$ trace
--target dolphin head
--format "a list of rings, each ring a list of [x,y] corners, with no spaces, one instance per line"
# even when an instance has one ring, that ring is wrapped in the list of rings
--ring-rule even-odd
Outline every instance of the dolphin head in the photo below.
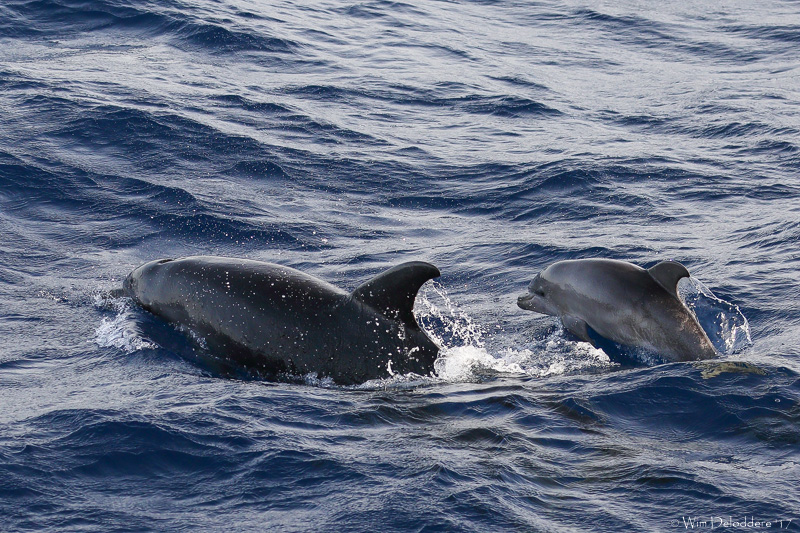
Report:
[[[520,308],[547,315],[560,315],[559,311],[550,297],[555,289],[554,284],[549,281],[547,277],[547,269],[545,271],[537,275],[528,287],[528,293],[519,296],[517,303]]]
[[[174,261],[171,259],[162,259],[149,262],[134,269],[126,278],[123,283],[123,290],[125,295],[144,305],[148,305],[148,287],[161,276],[162,264]]]

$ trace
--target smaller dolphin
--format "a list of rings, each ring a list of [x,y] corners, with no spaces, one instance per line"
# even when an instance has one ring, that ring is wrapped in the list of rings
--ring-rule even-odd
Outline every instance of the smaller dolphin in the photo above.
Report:
[[[418,325],[412,311],[417,292],[425,282],[440,275],[436,266],[420,261],[400,264],[364,283],[350,293],[295,269],[265,262],[222,257],[197,256],[152,261],[133,270],[124,281],[123,292],[145,309],[171,323],[189,327],[203,338],[212,352],[267,377],[286,374],[299,375],[315,372],[342,384],[354,384],[399,373],[429,374],[440,349]]]
[[[692,312],[685,305],[676,293],[678,280],[691,275],[682,264],[672,261],[661,262],[647,270],[628,262],[605,259],[583,259],[556,262],[537,275],[530,284],[528,293],[518,298],[518,306],[523,309],[559,317],[565,328],[582,340],[597,345],[590,332],[621,345],[648,350],[672,361],[709,359],[717,355],[712,343]]]

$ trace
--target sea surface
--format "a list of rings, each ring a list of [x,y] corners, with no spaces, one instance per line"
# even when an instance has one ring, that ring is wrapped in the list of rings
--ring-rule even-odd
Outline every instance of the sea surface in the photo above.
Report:
[[[646,1],[531,1],[4,0],[0,5],[0,530],[69,532],[264,531],[424,532],[445,531],[799,531],[800,523],[800,3],[794,0]],[[204,365],[189,332],[177,330],[111,293],[134,267],[149,260],[197,254],[243,257],[290,265],[348,290],[403,260],[426,260],[438,266],[443,276],[423,286],[414,312],[443,350],[432,376],[406,375],[345,388],[312,374],[287,383],[233,378]],[[597,257],[622,259],[647,267],[669,258],[684,263],[693,275],[681,291],[721,349],[720,359],[704,363],[622,362],[566,333],[556,319],[523,311],[515,303],[535,274],[556,260]]]

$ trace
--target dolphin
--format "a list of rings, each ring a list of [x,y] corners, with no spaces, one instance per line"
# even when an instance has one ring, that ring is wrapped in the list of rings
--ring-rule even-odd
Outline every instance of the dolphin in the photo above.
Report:
[[[202,337],[211,352],[242,366],[249,371],[270,378],[315,372],[321,377],[329,377],[339,384],[349,385],[411,372],[427,376],[432,370],[439,348],[418,325],[412,311],[417,292],[425,282],[441,274],[436,267],[426,262],[407,262],[391,268],[348,293],[324,281],[289,267],[253,260],[206,256],[151,261],[133,270],[123,282],[123,292],[146,310],[173,324],[187,327]]]
[[[717,355],[712,343],[694,315],[677,295],[678,280],[691,275],[683,265],[674,261],[663,261],[648,269],[623,261],[604,259],[561,260],[549,266],[535,277],[529,286],[529,292],[518,298],[518,306],[523,309],[558,317],[567,330],[582,340],[597,346],[596,334],[620,345],[647,350],[672,361],[709,359]]]

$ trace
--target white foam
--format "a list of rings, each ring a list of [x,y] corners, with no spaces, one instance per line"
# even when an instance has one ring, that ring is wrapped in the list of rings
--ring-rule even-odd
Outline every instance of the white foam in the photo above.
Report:
[[[116,315],[112,318],[103,318],[100,325],[96,328],[94,342],[101,347],[110,347],[117,348],[129,353],[145,349],[154,349],[158,347],[155,343],[145,337],[137,325],[133,306],[129,298],[124,297],[114,298],[107,294],[97,294],[94,299],[95,306],[101,309],[115,311]]]
[[[522,353],[526,358],[523,366],[527,375],[537,377],[544,377],[569,373],[588,369],[607,368],[616,366],[604,351],[586,342],[568,340],[564,335],[563,329],[553,330],[548,336],[533,341],[530,349],[525,349]],[[506,350],[513,352],[510,348]]]
[[[441,380],[447,382],[458,382],[471,381],[482,375],[489,373],[526,374],[521,366],[512,362],[507,362],[502,359],[492,356],[485,348],[476,346],[463,346],[444,349],[434,364],[435,375]]]

